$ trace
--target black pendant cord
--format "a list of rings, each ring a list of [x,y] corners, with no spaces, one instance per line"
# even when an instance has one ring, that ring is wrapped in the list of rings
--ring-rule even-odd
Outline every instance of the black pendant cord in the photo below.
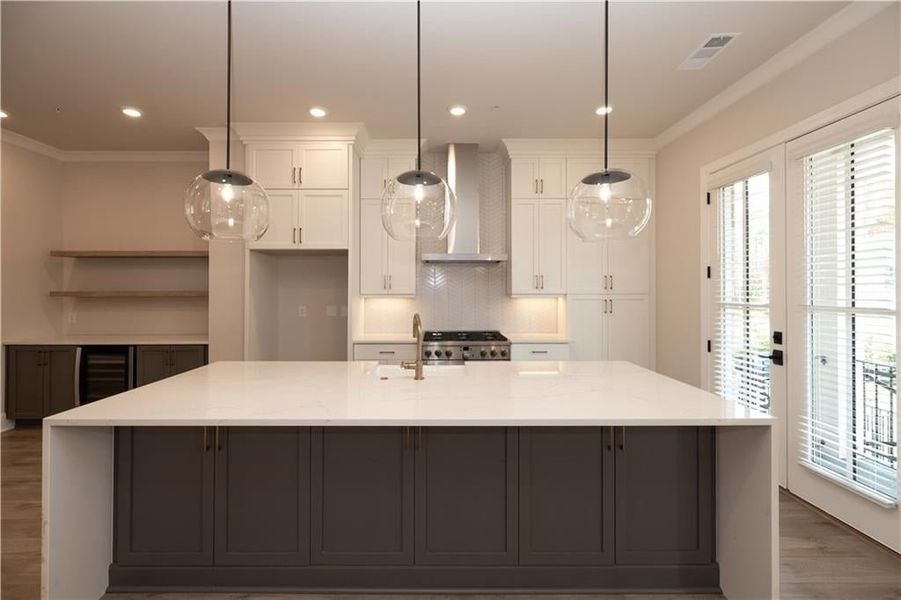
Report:
[[[417,0],[417,36],[416,40],[417,46],[417,160],[416,169],[421,171],[421,43],[420,39],[421,35],[420,0]]]
[[[604,121],[604,171],[608,172],[608,154],[609,122],[610,107],[609,100],[609,0],[605,0],[604,29]]]
[[[232,62],[232,1],[228,0],[227,5],[228,9],[227,26],[227,115],[226,138],[226,170],[230,170],[230,134],[231,112],[231,84]]]

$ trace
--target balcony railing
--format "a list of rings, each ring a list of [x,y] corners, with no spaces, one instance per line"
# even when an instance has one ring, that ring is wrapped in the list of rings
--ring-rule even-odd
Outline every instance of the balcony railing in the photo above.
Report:
[[[897,465],[897,423],[896,419],[897,403],[897,366],[871,361],[857,360],[857,397],[852,409],[854,422],[862,424],[862,442],[861,453],[886,466],[895,469]]]

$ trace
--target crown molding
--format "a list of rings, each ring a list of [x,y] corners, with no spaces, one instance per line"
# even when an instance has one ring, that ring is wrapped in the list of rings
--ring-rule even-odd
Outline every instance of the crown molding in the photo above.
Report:
[[[406,155],[415,156],[417,152],[417,141],[414,137],[409,139],[374,139],[370,140],[363,150],[363,156],[367,157],[374,156],[390,156]],[[421,148],[425,151],[427,140],[423,139],[421,142]]]
[[[661,133],[654,139],[655,147],[659,149],[697,127],[725,109],[790,69],[842,36],[890,7],[891,3],[856,1],[843,8],[801,37]]]
[[[510,157],[523,156],[577,156],[594,157],[603,155],[603,140],[595,138],[585,139],[573,139],[507,138],[502,139],[498,150]],[[632,157],[651,158],[656,155],[656,147],[652,139],[632,138],[620,138],[609,140],[610,154],[619,157]]]
[[[208,155],[207,151],[65,151],[14,132],[4,131],[0,135],[0,141],[11,144],[41,155],[63,162],[208,162]]]

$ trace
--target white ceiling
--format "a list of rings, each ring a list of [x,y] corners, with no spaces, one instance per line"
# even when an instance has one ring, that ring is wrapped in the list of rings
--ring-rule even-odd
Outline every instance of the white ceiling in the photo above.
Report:
[[[10,114],[3,127],[65,150],[192,150],[206,147],[195,127],[224,124],[225,2],[32,2],[2,1],[2,108]],[[502,137],[585,138],[601,133],[600,120],[592,111],[601,101],[602,5],[598,3],[528,2],[477,3],[423,2],[423,134],[433,145],[455,140],[492,146]],[[373,138],[415,137],[415,3],[237,2],[234,8],[234,121],[289,122],[313,120],[306,111],[314,104],[329,108],[328,121],[365,123]],[[840,9],[846,2],[658,2],[618,2],[611,5],[611,96],[613,137],[654,137]],[[712,33],[738,32],[742,35],[702,71],[676,71],[676,67]],[[118,112],[123,105],[140,106],[146,116],[134,122]],[[459,120],[445,110],[452,103],[465,103],[471,111]]]

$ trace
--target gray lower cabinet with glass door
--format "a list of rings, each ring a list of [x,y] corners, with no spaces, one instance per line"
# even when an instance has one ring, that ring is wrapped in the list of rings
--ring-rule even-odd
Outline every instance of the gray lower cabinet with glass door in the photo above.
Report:
[[[57,346],[7,346],[6,417],[12,419],[41,419],[47,416],[70,409],[77,405],[77,391],[76,348],[72,346]]]
[[[142,345],[137,347],[136,358],[136,386],[144,385],[203,366],[207,363],[207,347],[203,345]]]
[[[116,506],[116,553],[110,569],[110,591],[161,590],[208,590],[213,589],[342,590],[596,590],[717,591],[719,579],[713,544],[713,432],[708,428],[568,428],[439,427],[211,428],[124,428],[117,431]]]

